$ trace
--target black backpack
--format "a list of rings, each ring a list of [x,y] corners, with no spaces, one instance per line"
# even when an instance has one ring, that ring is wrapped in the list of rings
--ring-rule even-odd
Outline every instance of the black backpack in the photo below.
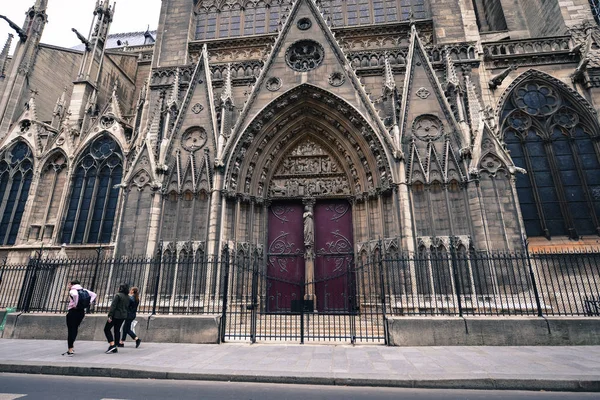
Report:
[[[76,307],[78,309],[83,310],[87,309],[90,305],[91,299],[91,297],[88,291],[84,289],[79,289],[77,290],[78,294],[78,301]]]

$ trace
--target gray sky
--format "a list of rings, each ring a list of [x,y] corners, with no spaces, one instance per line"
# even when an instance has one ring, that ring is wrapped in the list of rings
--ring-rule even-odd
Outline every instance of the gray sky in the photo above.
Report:
[[[70,28],[75,28],[85,36],[88,34],[93,15],[93,9],[97,0],[48,0],[48,7],[47,12],[49,21],[44,30],[41,42],[64,47],[72,47],[80,43]],[[118,0],[114,20],[111,26],[111,33],[143,31],[150,25],[151,30],[157,29],[161,0]],[[0,14],[5,15],[18,25],[22,27],[26,11],[35,4],[35,0],[0,0]],[[0,50],[2,49],[10,31],[14,33],[4,20],[0,20]],[[18,38],[16,34],[13,40],[13,51]]]

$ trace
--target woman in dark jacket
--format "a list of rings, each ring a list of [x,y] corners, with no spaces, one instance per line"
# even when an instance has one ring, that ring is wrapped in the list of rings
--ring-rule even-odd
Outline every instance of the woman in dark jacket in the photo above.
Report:
[[[122,336],[120,343],[117,347],[124,347],[124,343],[128,335],[135,340],[136,348],[140,347],[141,341],[131,327],[132,326],[132,322],[136,319],[136,315],[139,304],[139,289],[136,287],[131,287],[129,294],[129,305],[127,318],[125,321],[123,329]]]
[[[109,342],[109,346],[106,352],[107,354],[119,352],[114,340],[120,338],[120,330],[123,323],[126,319],[128,314],[129,299],[128,295],[129,291],[129,285],[124,283],[119,286],[119,290],[113,299],[109,310],[107,323],[104,328],[104,332],[108,342]],[[114,338],[111,332],[111,327],[114,331]]]

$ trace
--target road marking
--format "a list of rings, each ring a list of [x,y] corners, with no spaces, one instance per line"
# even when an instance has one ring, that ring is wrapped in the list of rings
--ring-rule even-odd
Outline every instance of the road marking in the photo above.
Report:
[[[14,394],[4,393],[0,393],[0,400],[13,400],[25,397],[28,395],[26,394]]]

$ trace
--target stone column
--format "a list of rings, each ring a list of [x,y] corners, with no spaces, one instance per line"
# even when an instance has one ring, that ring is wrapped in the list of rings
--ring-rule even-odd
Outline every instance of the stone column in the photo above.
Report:
[[[316,299],[314,287],[314,259],[315,255],[314,250],[314,209],[315,199],[310,198],[302,200],[305,207],[303,215],[304,224],[305,268],[305,291],[304,300],[311,300],[316,304]]]

